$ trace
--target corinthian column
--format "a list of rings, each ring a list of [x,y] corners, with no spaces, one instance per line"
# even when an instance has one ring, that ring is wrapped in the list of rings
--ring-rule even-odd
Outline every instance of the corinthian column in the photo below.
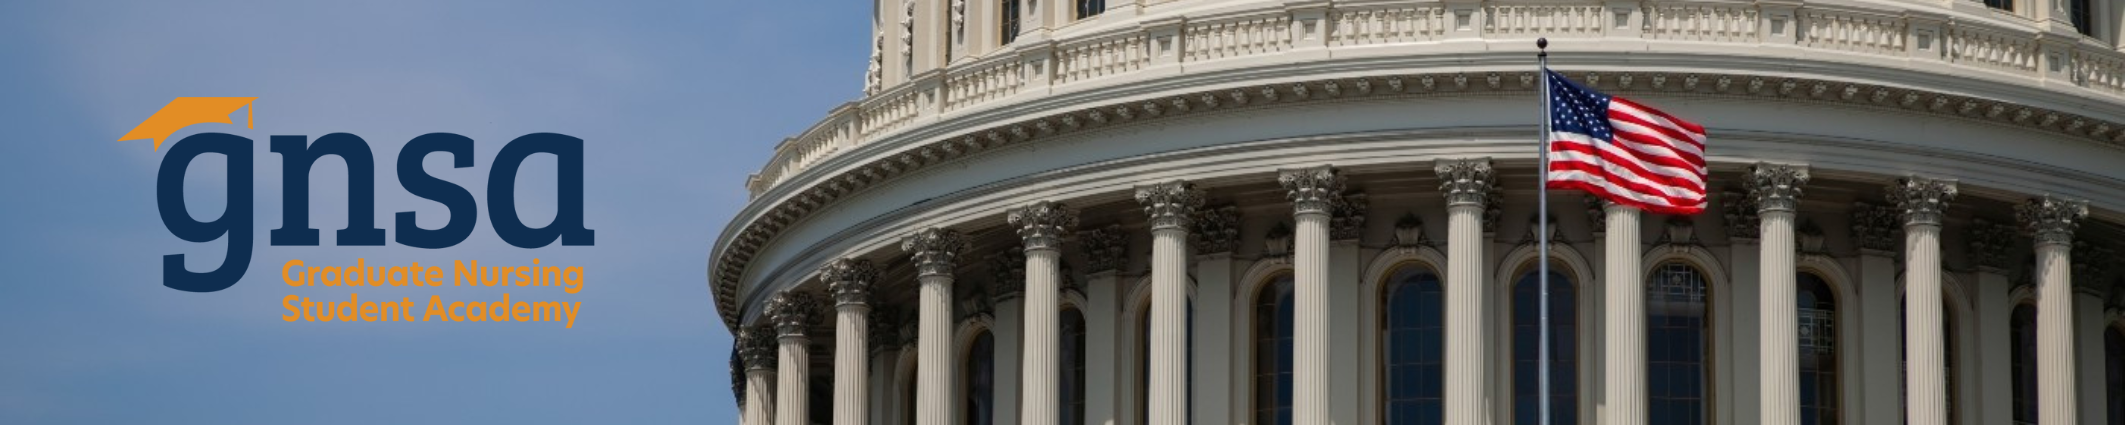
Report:
[[[900,248],[912,255],[918,272],[919,306],[916,412],[916,425],[948,425],[953,416],[951,385],[953,366],[950,343],[953,325],[952,310],[953,271],[958,253],[965,249],[966,244],[958,232],[946,229],[928,228],[904,237]]]
[[[1750,170],[1746,183],[1758,207],[1760,247],[1759,266],[1761,362],[1761,423],[1765,425],[1794,425],[1798,423],[1799,403],[1797,356],[1796,273],[1794,218],[1802,186],[1810,179],[1806,166],[1758,163]]]
[[[867,352],[869,344],[869,289],[876,278],[877,271],[868,260],[839,259],[831,263],[821,271],[821,278],[827,281],[836,306],[836,340],[834,380],[834,423],[838,425],[867,425],[869,410]]]
[[[1147,213],[1154,238],[1153,245],[1151,317],[1150,354],[1148,410],[1148,425],[1180,425],[1185,423],[1187,403],[1185,343],[1186,339],[1188,233],[1193,215],[1203,202],[1203,192],[1182,181],[1172,181],[1138,188],[1135,197]]]
[[[1944,212],[1958,192],[1954,181],[1910,177],[1902,179],[1886,189],[1887,200],[1895,205],[1902,215],[1905,238],[1905,307],[1906,418],[1908,423],[1949,423],[1949,417],[1944,339],[1941,276],[1940,234]]]
[[[776,378],[776,357],[777,353],[775,332],[772,326],[764,324],[745,329],[739,336],[739,351],[745,365],[746,383],[745,394],[746,400],[743,413],[743,421],[745,425],[771,425],[774,418],[774,382]]]
[[[1301,424],[1329,424],[1329,301],[1329,227],[1332,211],[1343,189],[1343,177],[1330,165],[1310,168],[1280,171],[1279,182],[1286,190],[1293,205],[1296,224],[1294,239],[1294,281],[1293,422]]]
[[[1603,424],[1633,425],[1646,423],[1645,318],[1643,290],[1645,286],[1640,248],[1641,210],[1612,202],[1604,202],[1605,265],[1604,269],[1605,293],[1605,356]]]
[[[1483,288],[1481,266],[1483,257],[1482,222],[1487,200],[1495,186],[1493,172],[1488,159],[1438,160],[1435,165],[1449,211],[1449,220],[1445,314],[1445,378],[1444,411],[1445,423],[1461,425],[1489,425],[1487,378],[1483,346]]]
[[[775,421],[777,425],[810,425],[808,404],[809,396],[809,360],[807,331],[818,315],[820,300],[813,294],[792,289],[777,294],[768,306],[779,340],[779,379]]]
[[[1060,417],[1060,354],[1059,271],[1060,248],[1064,235],[1076,227],[1077,213],[1059,203],[1043,201],[1009,212],[1007,218],[1024,242],[1025,263],[1024,352],[1021,407],[1023,415],[1019,423],[1027,425],[1058,425]]]
[[[2071,338],[2072,326],[2071,248],[2074,233],[2080,220],[2087,215],[2086,201],[2061,199],[2048,196],[2032,199],[2017,208],[2017,215],[2034,237],[2036,257],[2035,267],[2037,314],[2037,383],[2038,419],[2040,425],[2078,424],[2074,371],[2074,342]]]

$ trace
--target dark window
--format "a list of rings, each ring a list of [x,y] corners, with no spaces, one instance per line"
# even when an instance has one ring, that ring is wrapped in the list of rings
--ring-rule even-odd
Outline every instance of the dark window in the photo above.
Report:
[[[2036,313],[2033,306],[2026,304],[2020,304],[2012,311],[2010,329],[2013,344],[2010,348],[2011,355],[2012,391],[2012,420],[2019,425],[2032,425],[2037,423],[2038,418],[2037,391],[2036,393],[2037,373],[2035,350],[2037,341],[2036,332]]]
[[[1959,380],[1955,371],[1957,360],[1957,325],[1948,301],[1944,296],[1941,310],[1942,356],[1946,398],[1944,402],[1947,409],[1948,425],[1959,424],[1958,407],[1955,396],[1958,390]],[[1899,384],[1900,409],[1906,409],[1908,405],[1908,389],[1901,383],[1908,382],[1907,376],[1909,366],[1904,360],[1909,358],[1908,349],[1903,342],[1907,340],[1901,336],[1908,331],[1908,309],[1904,300],[1898,299],[1899,348]]]
[[[916,404],[918,403],[916,382],[919,378],[919,369],[911,366],[907,379],[901,383],[901,392],[900,396],[902,401],[900,415],[902,424],[915,424],[917,419],[916,410]]]
[[[983,331],[977,337],[967,353],[962,385],[965,391],[963,403],[966,425],[989,425],[994,423],[994,342],[990,332]]]
[[[1293,277],[1287,274],[1275,278],[1260,289],[1256,296],[1253,328],[1254,350],[1253,412],[1256,424],[1271,425],[1292,425],[1293,324]]]
[[[2079,33],[2083,35],[2094,36],[2095,32],[2093,17],[2094,15],[2093,6],[2093,2],[2089,0],[2068,0],[2068,5],[2071,22]]]
[[[1660,424],[1697,425],[1707,423],[1709,415],[1708,392],[1709,383],[1706,352],[1709,345],[1707,287],[1704,276],[1691,265],[1671,261],[1657,267],[1646,288],[1647,336],[1647,364],[1648,423]]]
[[[1419,266],[1404,266],[1392,275],[1385,289],[1381,341],[1385,391],[1385,423],[1390,424],[1437,424],[1443,422],[1443,288],[1436,274]]]
[[[1060,396],[1062,397],[1061,424],[1080,424],[1084,422],[1086,397],[1086,325],[1082,313],[1074,308],[1063,310],[1061,321],[1061,359],[1062,374]]]
[[[1000,36],[1001,44],[1007,45],[1013,42],[1020,31],[1020,15],[1019,0],[1002,0],[1000,11]]]
[[[2109,327],[2105,337],[2107,372],[2107,402],[2105,407],[2110,425],[2125,425],[2125,328]]]
[[[1102,13],[1105,9],[1105,0],[1076,0],[1076,19],[1082,19],[1098,15]]]
[[[1798,321],[1797,333],[1799,352],[1797,358],[1799,371],[1800,423],[1804,425],[1834,425],[1840,423],[1838,416],[1841,393],[1837,341],[1838,335],[1836,323],[1837,310],[1835,294],[1825,280],[1813,274],[1801,273],[1797,275],[1796,314]]]
[[[1540,326],[1539,307],[1541,286],[1538,273],[1530,272],[1521,276],[1512,289],[1512,309],[1514,424],[1541,425],[1539,409],[1540,393],[1538,347]],[[1574,424],[1579,422],[1576,416],[1576,315],[1574,286],[1569,277],[1553,269],[1549,274],[1550,357],[1548,361],[1553,379],[1550,384],[1551,416],[1550,424]]]
[[[1991,8],[2003,10],[2012,11],[2016,8],[2013,0],[1984,0],[1985,5]]]

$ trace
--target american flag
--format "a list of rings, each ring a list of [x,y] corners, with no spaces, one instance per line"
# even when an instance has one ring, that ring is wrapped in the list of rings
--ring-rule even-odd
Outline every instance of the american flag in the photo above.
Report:
[[[1585,190],[1610,201],[1661,214],[1691,215],[1702,212],[1706,204],[1705,128],[1620,97],[1612,97],[1572,82],[1561,74],[1546,69],[1550,98],[1549,163],[1548,188]]]

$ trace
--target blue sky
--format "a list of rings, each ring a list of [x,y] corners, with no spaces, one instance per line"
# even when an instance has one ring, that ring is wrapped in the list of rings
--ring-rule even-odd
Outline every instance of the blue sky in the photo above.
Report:
[[[363,2],[287,4],[282,2],[17,2],[0,3],[0,113],[10,137],[0,144],[0,223],[0,423],[442,423],[728,423],[736,420],[725,363],[731,339],[718,320],[704,278],[712,240],[745,200],[742,179],[766,161],[774,144],[858,95],[867,52],[868,2]],[[256,128],[204,123],[177,133],[226,132],[254,139],[255,252],[245,279],[225,291],[197,294],[162,288],[158,267],[165,254],[186,254],[193,271],[218,265],[226,242],[188,243],[171,236],[157,216],[153,187],[161,155],[146,141],[113,141],[176,96],[255,96]],[[466,242],[447,249],[333,246],[333,231],[345,225],[345,165],[329,158],[312,170],[312,226],[322,230],[322,247],[269,247],[265,235],[281,223],[280,156],[265,149],[268,135],[320,135],[350,132],[368,141],[377,161],[377,218],[388,234],[392,212],[415,211],[426,228],[448,220],[441,205],[405,193],[392,170],[400,145],[420,134],[451,131],[476,140],[473,169],[452,170],[440,156],[428,158],[427,169],[476,193],[483,217]],[[558,132],[586,140],[587,218],[597,246],[521,249],[505,245],[489,226],[483,188],[493,155],[512,138],[534,132]],[[357,258],[383,264],[469,262],[583,266],[589,279],[580,295],[532,288],[290,288],[276,278],[283,261],[350,265]],[[284,323],[279,299],[290,294],[343,300],[348,294],[492,302],[508,291],[513,298],[584,302],[575,329],[532,323]],[[554,160],[531,159],[518,179],[519,209],[534,226],[553,217]],[[186,182],[188,206],[196,218],[221,215],[221,161],[196,161]]]

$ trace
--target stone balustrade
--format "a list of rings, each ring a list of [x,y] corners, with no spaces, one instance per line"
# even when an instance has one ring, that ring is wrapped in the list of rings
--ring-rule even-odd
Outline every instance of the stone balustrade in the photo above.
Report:
[[[1289,7],[1283,2],[1244,2],[1210,8],[1150,10],[1130,24],[1079,23],[1056,30],[1050,39],[1004,46],[979,57],[961,58],[942,70],[924,72],[881,88],[877,93],[836,109],[818,124],[777,146],[774,157],[746,183],[756,197],[809,167],[848,149],[895,136],[921,124],[1011,105],[1016,99],[1141,82],[1152,69],[1167,75],[1272,66],[1300,60],[1386,54],[1424,55],[1423,46],[1471,43],[1476,50],[1534,50],[1524,39],[1583,40],[1578,46],[1595,51],[1704,51],[1708,43],[1720,51],[1758,47],[1797,49],[1802,58],[1845,61],[1878,59],[1881,65],[1950,76],[1972,75],[2029,80],[2031,87],[2117,102],[2125,101],[2125,52],[2093,39],[2076,40],[2043,30],[2039,23],[2020,16],[1986,10],[1881,1],[1816,5],[1812,4],[1649,2],[1620,5],[1614,3],[1440,2],[1401,0],[1377,0],[1315,7]],[[1458,48],[1436,50],[1441,55],[1472,50]]]

